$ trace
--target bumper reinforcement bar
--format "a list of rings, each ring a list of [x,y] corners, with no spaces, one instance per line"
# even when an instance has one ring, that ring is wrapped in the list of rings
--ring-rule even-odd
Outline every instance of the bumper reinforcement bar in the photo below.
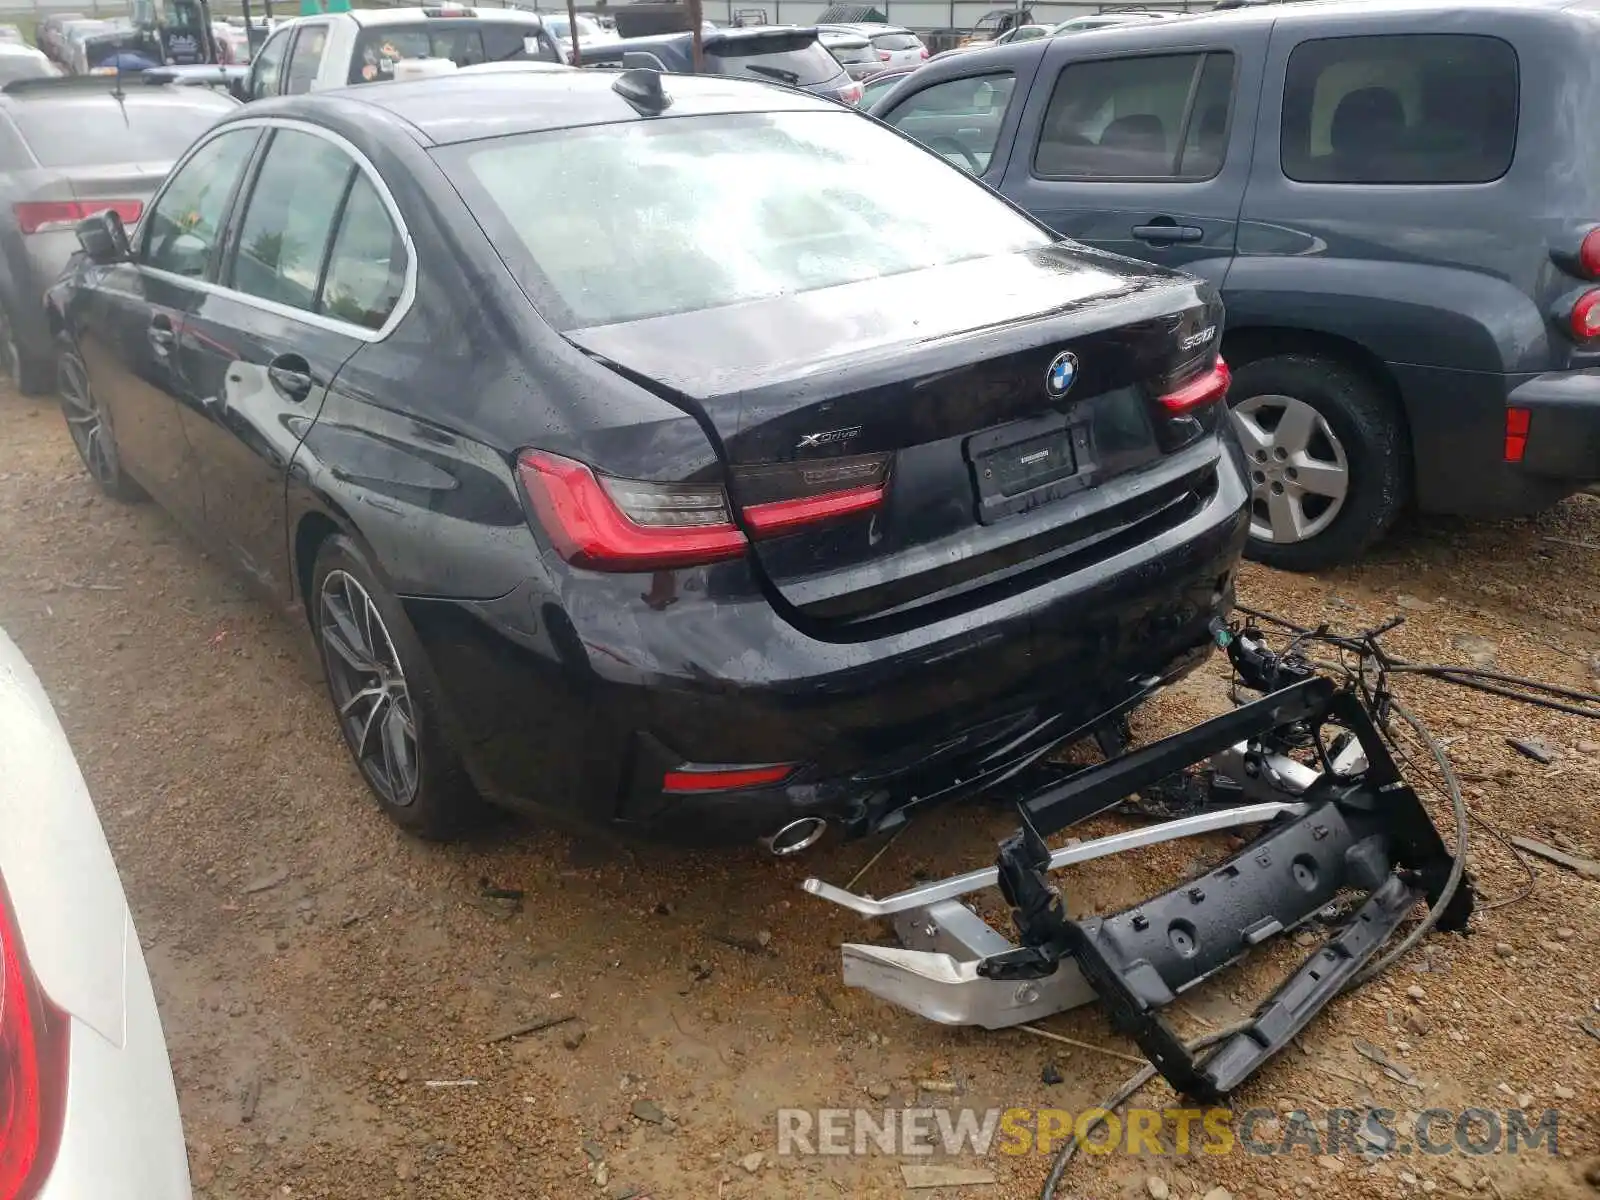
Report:
[[[866,917],[890,920],[900,945],[847,944],[842,947],[844,981],[939,1023],[1003,1029],[1100,999],[1116,1027],[1131,1036],[1176,1090],[1207,1102],[1227,1095],[1284,1046],[1370,962],[1420,900],[1437,904],[1454,861],[1423,805],[1403,778],[1358,693],[1306,671],[1278,690],[1189,729],[1080,771],[1018,801],[1021,829],[1001,844],[996,866],[928,883],[882,899],[859,896],[816,879],[805,880],[805,890]],[[1352,892],[1362,895],[1341,927],[1258,1007],[1249,1026],[1197,1062],[1160,1012],[1180,995],[1270,938],[1300,926]],[[1114,915],[1073,920],[1048,872],[1175,839],[1246,826],[1260,830],[1246,846],[1209,872]],[[1158,790],[1203,763],[1205,786],[1227,802],[1164,822],[1051,850],[1044,838],[1117,805],[1141,789]],[[1018,940],[1010,942],[961,899],[996,885],[1010,909]],[[1449,900],[1437,927],[1460,931],[1471,914],[1472,889],[1463,884]],[[1231,643],[1236,667],[1251,650]]]

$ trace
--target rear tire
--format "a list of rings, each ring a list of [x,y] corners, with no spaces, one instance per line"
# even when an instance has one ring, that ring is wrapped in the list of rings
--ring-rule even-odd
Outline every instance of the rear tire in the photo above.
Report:
[[[57,390],[70,435],[82,461],[97,486],[108,496],[127,503],[145,499],[145,492],[124,472],[109,414],[95,397],[86,364],[73,341],[64,333],[58,340],[57,371]]]
[[[1410,447],[1405,423],[1384,391],[1358,370],[1336,358],[1288,352],[1247,362],[1235,370],[1228,400],[1235,429],[1245,450],[1251,489],[1251,534],[1245,555],[1268,565],[1291,571],[1308,571],[1347,563],[1359,557],[1393,525],[1408,498]]]
[[[422,647],[398,600],[354,541],[338,533],[323,541],[316,556],[306,603],[336,718],[356,765],[383,812],[401,828],[427,839],[448,840],[481,823],[487,809],[444,736],[432,673]]]
[[[45,394],[52,390],[56,382],[56,364],[53,356],[40,357],[28,354],[17,341],[16,324],[9,305],[0,303],[0,368],[20,394],[30,396]]]

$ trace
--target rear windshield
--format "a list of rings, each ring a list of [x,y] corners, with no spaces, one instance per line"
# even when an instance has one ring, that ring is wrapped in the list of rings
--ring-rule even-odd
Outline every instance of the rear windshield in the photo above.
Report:
[[[425,58],[445,58],[462,67],[511,58],[535,57],[524,52],[523,38],[537,36],[537,29],[532,25],[494,26],[488,23],[442,24],[436,21],[427,21],[412,25],[388,25],[363,29],[358,37],[349,82],[353,84],[391,79],[397,61]]]
[[[705,49],[709,72],[727,75],[745,75],[800,86],[808,86],[825,82],[839,74],[839,63],[819,41],[797,45],[754,39],[737,39],[718,43]]]
[[[466,143],[437,151],[440,161],[548,320],[562,328],[590,327],[771,298],[1047,245],[1055,240],[967,175],[912,143],[844,109],[834,112],[787,112],[620,123]]]
[[[11,107],[12,118],[39,164],[51,168],[70,168],[117,164],[161,164],[177,159],[205,131],[237,105],[204,89],[185,89],[176,97],[162,96],[157,103],[139,103],[138,92],[130,92],[120,103],[108,90],[104,95],[30,99]]]
[[[854,63],[876,63],[878,59],[877,54],[865,40],[854,41],[828,42],[826,46],[836,60],[843,64]]]
[[[900,32],[874,35],[871,40],[873,45],[879,49],[894,51],[900,50],[917,49],[922,43],[914,34]]]

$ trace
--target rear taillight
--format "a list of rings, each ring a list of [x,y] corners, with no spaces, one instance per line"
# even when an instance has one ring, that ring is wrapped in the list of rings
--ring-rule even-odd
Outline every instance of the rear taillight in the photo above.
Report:
[[[892,52],[885,50],[880,50],[877,52],[879,60],[885,62],[890,61],[892,57]]]
[[[27,1200],[38,1193],[51,1166],[59,1140],[64,1113],[69,1022],[65,1015],[46,1001],[31,974],[4,885],[0,883],[0,1200]]]
[[[1571,332],[1576,339],[1586,342],[1600,336],[1600,289],[1593,289],[1580,296],[1572,308],[1569,320]]]
[[[920,57],[925,60],[929,58],[929,50],[924,46],[920,51]]]
[[[14,215],[19,227],[24,234],[70,229],[83,219],[104,211],[116,211],[125,225],[131,226],[142,215],[142,201],[110,199],[101,200],[35,201],[21,202],[14,204]]]
[[[1219,357],[1209,369],[1175,389],[1159,396],[1159,403],[1169,414],[1184,414],[1221,400],[1225,397],[1231,382],[1231,373],[1225,362]]]
[[[1531,411],[1525,408],[1510,407],[1506,411],[1504,446],[1504,459],[1508,462],[1521,462],[1524,458],[1527,440],[1531,426]]]
[[[577,566],[610,571],[642,571],[701,565],[739,556],[747,546],[746,534],[734,522],[726,491],[718,484],[637,481],[597,474],[583,463],[541,451],[526,451],[518,459],[518,473],[540,522],[561,557]],[[743,522],[753,537],[771,536],[876,508],[884,498],[889,462],[887,454],[750,468],[739,473]]]
[[[857,83],[853,83],[841,89],[838,94],[840,102],[849,105],[855,105],[859,103],[863,94],[863,88]]]
[[[1600,226],[1586,234],[1581,243],[1578,254],[1578,262],[1584,273],[1591,278],[1600,278]]]

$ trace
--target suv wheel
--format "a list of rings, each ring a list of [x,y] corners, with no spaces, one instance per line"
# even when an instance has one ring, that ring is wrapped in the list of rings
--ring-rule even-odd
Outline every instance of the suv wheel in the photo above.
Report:
[[[1233,423],[1248,460],[1251,495],[1249,557],[1284,570],[1307,571],[1347,562],[1358,556],[1392,526],[1405,502],[1409,448],[1404,426],[1380,388],[1339,360],[1312,355],[1284,354],[1247,362],[1234,373],[1229,399]]]
[[[317,555],[307,602],[327,684],[343,736],[363,778],[390,819],[403,828],[426,838],[445,839],[465,831],[479,820],[484,808],[452,748],[444,740],[424,652],[401,606],[355,543],[340,534],[326,539]]]

